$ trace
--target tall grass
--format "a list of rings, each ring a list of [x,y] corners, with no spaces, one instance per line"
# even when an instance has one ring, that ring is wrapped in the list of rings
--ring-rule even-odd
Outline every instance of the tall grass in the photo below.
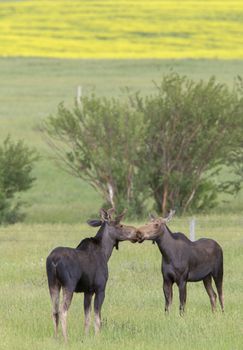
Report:
[[[0,1],[0,30],[1,56],[47,57],[66,58],[185,58],[243,58],[243,29],[242,25],[243,11],[243,2],[226,0],[224,1],[198,0],[184,1],[174,0],[170,1],[158,0],[121,0],[117,1],[103,0],[66,1],[62,0],[48,1],[27,1]]]
[[[162,281],[160,269],[161,257],[157,247],[148,242],[142,244],[120,243],[120,251],[114,251],[109,264],[109,277],[106,296],[102,311],[103,327],[101,335],[95,338],[93,329],[88,337],[84,337],[83,295],[75,294],[68,317],[69,345],[65,347],[60,333],[57,340],[53,340],[53,326],[51,318],[51,307],[45,271],[45,258],[55,246],[76,246],[83,237],[94,235],[96,230],[82,225],[17,225],[0,229],[0,262],[1,268],[0,291],[1,296],[0,311],[0,348],[5,350],[50,349],[116,349],[153,349],[157,348],[172,349],[228,349],[241,350],[243,341],[242,323],[243,319],[242,312],[243,307],[241,270],[243,233],[242,228],[242,216],[211,216],[198,219],[196,235],[214,238],[220,243],[224,251],[224,278],[225,314],[221,313],[219,307],[215,315],[211,313],[210,303],[202,282],[188,284],[188,297],[185,316],[180,318],[177,286],[174,290],[174,299],[171,313],[167,318],[164,314],[164,301],[162,293]],[[188,218],[174,220],[170,226],[172,230],[188,231]]]

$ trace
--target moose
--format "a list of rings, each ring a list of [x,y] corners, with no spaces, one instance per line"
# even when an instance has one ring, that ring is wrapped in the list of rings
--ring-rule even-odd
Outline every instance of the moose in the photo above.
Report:
[[[95,326],[95,335],[99,332],[101,325],[101,309],[105,296],[105,290],[108,277],[108,261],[115,246],[118,250],[118,242],[128,240],[132,242],[136,242],[136,229],[131,226],[122,225],[120,222],[124,216],[124,212],[112,219],[112,215],[115,209],[112,208],[108,210],[100,209],[101,219],[97,220],[89,220],[88,224],[94,227],[100,227],[95,237],[87,238],[83,239],[76,248],[62,247],[58,247],[53,250],[47,258],[46,263],[46,269],[47,273],[49,290],[52,304],[52,315],[54,326],[55,336],[57,336],[59,320],[60,319],[65,342],[67,342],[67,315],[72,299],[74,293],[84,293],[85,334],[87,334],[90,328],[91,306],[92,297],[95,295],[94,302]],[[63,298],[59,311],[59,298],[61,288],[63,293]]]
[[[212,311],[214,312],[216,307],[216,294],[213,289],[212,284],[212,277],[216,286],[222,311],[224,311],[224,304],[222,287],[223,281],[223,253],[222,249],[218,243],[212,239],[202,238],[194,242],[190,240],[182,233],[172,233],[167,225],[173,216],[175,212],[171,210],[167,218],[156,217],[151,217],[151,222],[137,229],[137,234],[138,242],[141,243],[145,240],[151,240],[157,243],[159,249],[162,255],[162,265],[161,269],[163,278],[163,288],[165,299],[165,312],[168,313],[172,302],[173,291],[172,290],[173,284],[176,283],[179,289],[180,309],[180,315],[183,315],[186,302],[186,290],[187,282],[193,282],[202,281],[210,299]]]

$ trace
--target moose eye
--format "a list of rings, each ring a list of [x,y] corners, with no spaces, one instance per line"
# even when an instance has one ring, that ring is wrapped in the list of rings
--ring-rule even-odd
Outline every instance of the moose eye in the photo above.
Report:
[[[156,222],[154,225],[155,228],[158,228],[159,226],[158,222],[157,224]]]
[[[123,228],[123,225],[121,223],[120,228]]]

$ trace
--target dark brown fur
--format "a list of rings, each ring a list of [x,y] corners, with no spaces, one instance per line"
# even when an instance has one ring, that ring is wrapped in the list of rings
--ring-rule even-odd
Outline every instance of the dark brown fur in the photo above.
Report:
[[[162,264],[163,288],[165,299],[165,310],[167,313],[172,302],[172,287],[175,282],[179,288],[180,308],[180,314],[183,314],[186,302],[186,288],[187,282],[192,282],[203,281],[206,290],[210,299],[212,310],[214,312],[216,305],[216,294],[213,289],[212,284],[212,277],[216,286],[222,311],[224,311],[224,306],[222,286],[223,282],[223,253],[222,249],[218,243],[211,239],[202,238],[194,242],[190,241],[183,233],[172,233],[166,225],[166,219],[160,218],[152,220],[152,222],[137,229],[137,236],[139,241],[152,240],[156,242],[162,255]]]
[[[93,295],[95,295],[94,303],[95,321],[95,333],[99,331],[101,323],[101,309],[105,296],[105,290],[108,277],[108,261],[112,252],[118,241],[129,240],[134,241],[136,237],[136,229],[131,226],[126,226],[119,223],[122,216],[118,217],[112,222],[108,212],[102,210],[103,220],[97,220],[89,221],[90,226],[101,226],[95,237],[83,239],[77,247],[78,248],[60,247],[54,249],[47,258],[46,265],[49,289],[53,308],[53,319],[56,336],[60,318],[64,337],[67,342],[67,313],[73,297],[73,293],[84,293],[85,332],[88,332],[90,324],[91,303]],[[61,288],[63,292],[63,300],[59,311],[59,297]]]

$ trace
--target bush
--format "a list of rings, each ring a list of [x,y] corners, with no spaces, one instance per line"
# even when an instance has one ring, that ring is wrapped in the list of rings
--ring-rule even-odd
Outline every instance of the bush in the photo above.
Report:
[[[239,190],[242,177],[216,183],[215,176],[223,166],[233,167],[242,174],[242,168],[236,167],[237,159],[242,156],[242,148],[240,144],[243,132],[243,103],[241,82],[231,90],[224,84],[218,84],[213,76],[208,82],[201,81],[195,82],[174,72],[163,77],[161,84],[156,86],[156,93],[144,98],[138,94],[131,96],[126,100],[99,98],[94,95],[82,98],[80,107],[77,103],[71,111],[60,104],[56,115],[49,117],[45,122],[42,130],[48,136],[50,145],[55,152],[60,165],[73,175],[88,181],[103,197],[105,202],[119,209],[128,207],[132,215],[141,216],[145,207],[145,201],[150,195],[154,199],[155,207],[158,212],[164,214],[171,208],[175,208],[179,212],[209,210],[217,204],[217,194],[221,191],[233,193]]]
[[[35,151],[30,149],[26,146],[25,146],[23,141],[19,141],[15,143],[8,136],[4,141],[2,146],[0,146],[0,224],[7,223],[14,223],[24,218],[24,214],[20,210],[23,204],[23,203],[15,197],[20,192],[28,190],[32,185],[35,178],[31,174],[33,164],[37,159],[37,155]]]
[[[92,95],[89,97],[82,97],[81,102],[81,107],[76,103],[72,112],[60,104],[56,115],[50,116],[45,122],[42,129],[49,138],[49,144],[55,153],[60,166],[73,175],[84,179],[102,195],[106,206],[115,206],[118,211],[127,208],[128,214],[139,215],[143,212],[144,206],[144,197],[140,187],[142,183],[137,175],[138,170],[137,166],[143,141],[143,117],[141,113],[134,109],[129,100],[125,100],[102,98]]]
[[[176,208],[179,212],[208,210],[216,205],[217,194],[221,191],[227,191],[234,194],[239,188],[240,178],[229,181],[224,181],[220,183],[215,183],[215,176],[224,165],[232,166],[229,161],[233,154],[239,154],[241,140],[243,132],[243,109],[242,88],[235,86],[232,91],[224,84],[218,84],[213,76],[208,82],[201,81],[195,82],[186,77],[171,73],[163,78],[161,84],[157,86],[157,91],[154,95],[141,99],[134,99],[138,110],[143,113],[147,123],[144,144],[141,167],[146,174],[148,186],[156,204],[157,211],[164,214],[171,208]]]

